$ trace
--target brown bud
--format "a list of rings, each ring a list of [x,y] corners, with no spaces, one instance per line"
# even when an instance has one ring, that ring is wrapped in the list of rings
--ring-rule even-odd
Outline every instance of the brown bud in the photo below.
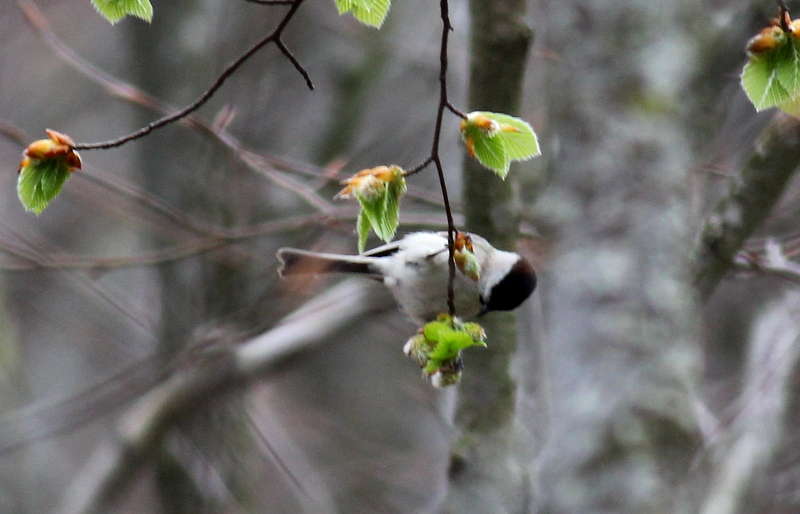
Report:
[[[54,142],[61,145],[65,145],[71,148],[75,145],[74,141],[70,137],[65,134],[56,131],[51,129],[46,129],[46,132],[49,138]]]
[[[53,149],[56,145],[51,139],[42,139],[33,142],[28,146],[24,152],[24,156],[34,159],[41,159],[46,158],[46,154]]]
[[[777,36],[783,32],[778,26],[771,26],[763,29],[756,35],[749,40],[746,46],[747,53],[755,54],[765,52],[774,49],[778,45]]]
[[[75,169],[82,169],[82,163],[79,155],[75,150],[70,150],[66,155],[66,162],[70,169],[69,171],[71,172]]]

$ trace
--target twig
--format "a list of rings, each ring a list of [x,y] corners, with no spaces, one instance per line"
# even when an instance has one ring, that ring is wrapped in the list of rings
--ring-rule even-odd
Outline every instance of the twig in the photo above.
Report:
[[[428,156],[423,162],[416,166],[410,169],[405,171],[405,177],[411,176],[423,170],[433,162],[432,157]]]
[[[275,40],[275,44],[284,55],[291,62],[298,72],[302,75],[306,82],[307,87],[311,90],[313,90],[314,86],[308,73],[299,62],[280,38]]]
[[[290,8],[273,32],[252,46],[239,57],[227,66],[208,89],[204,92],[192,103],[172,114],[155,121],[137,131],[116,139],[97,143],[78,143],[73,147],[77,150],[83,150],[106,149],[120,146],[130,141],[140,138],[161,127],[182,119],[199,108],[207,102],[225,82],[246,61],[269,43],[278,43],[281,39],[282,34],[289,22],[302,4],[304,0],[294,0]],[[294,66],[299,69],[310,85],[307,73],[295,59],[289,58]]]
[[[449,315],[455,316],[454,291],[454,284],[456,268],[454,256],[455,252],[454,242],[456,229],[449,200],[443,167],[439,153],[439,148],[444,110],[449,104],[447,93],[448,43],[449,33],[452,29],[449,17],[449,9],[448,0],[440,0],[440,11],[442,22],[442,30],[440,52],[440,69],[439,73],[440,95],[430,159],[436,167],[446,213],[448,229],[448,283],[447,292]]]
[[[24,147],[28,144],[29,140],[22,131],[10,123],[4,120],[0,119],[0,135]]]

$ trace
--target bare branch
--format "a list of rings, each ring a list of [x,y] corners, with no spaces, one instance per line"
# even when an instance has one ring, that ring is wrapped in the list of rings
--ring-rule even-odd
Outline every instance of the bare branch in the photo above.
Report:
[[[445,108],[449,105],[447,90],[448,44],[449,33],[452,29],[449,17],[449,7],[448,0],[440,0],[440,13],[442,21],[442,30],[440,50],[440,69],[439,73],[440,93],[439,103],[434,131],[430,160],[434,163],[438,176],[447,219],[448,231],[448,249],[449,253],[448,262],[448,287],[447,292],[449,315],[455,315],[454,294],[454,284],[456,268],[454,256],[455,250],[454,242],[456,230],[447,190],[443,167],[439,153],[443,116]]]
[[[308,73],[301,64],[291,52],[281,39],[277,39],[275,42],[276,45],[284,55],[294,66],[301,75],[302,75],[306,82],[307,86],[311,91],[315,88]]]
[[[18,144],[23,147],[27,145],[30,139],[19,129],[9,122],[0,119],[0,134],[7,139]]]

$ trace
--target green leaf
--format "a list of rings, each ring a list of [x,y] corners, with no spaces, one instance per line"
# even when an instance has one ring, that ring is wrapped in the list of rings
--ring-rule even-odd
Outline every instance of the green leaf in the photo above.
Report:
[[[440,340],[428,356],[433,360],[445,361],[455,359],[458,355],[458,351],[475,345],[475,343],[470,335],[466,333],[456,331],[451,329],[447,331],[440,332]]]
[[[434,321],[426,324],[423,329],[423,333],[425,337],[429,340],[433,342],[439,341],[441,332],[449,330],[452,331],[452,329],[446,322],[438,321]]]
[[[391,0],[335,0],[340,15],[351,11],[356,19],[364,24],[378,28],[381,27],[390,8]]]
[[[502,178],[506,178],[511,161],[524,160],[540,155],[540,151],[537,138],[531,126],[523,120],[506,114],[480,111],[476,111],[468,114],[461,124],[462,138],[466,144],[469,151],[482,165],[492,170]]]
[[[461,250],[456,250],[455,255],[456,264],[459,271],[467,277],[476,282],[480,279],[481,267],[474,253],[465,248]]]
[[[364,214],[363,208],[359,213],[357,221],[358,243],[358,251],[360,255],[365,251],[367,238],[369,233],[370,227],[370,221]]]
[[[793,98],[800,95],[800,40],[789,34],[786,44],[775,50],[775,71],[777,78],[780,83],[786,90],[788,95]]]
[[[531,126],[523,120],[509,115],[498,113],[483,113],[488,117],[498,122],[501,126],[499,131],[495,137],[499,137],[503,142],[505,149],[507,158],[513,161],[526,160],[541,154],[536,135]],[[508,130],[507,127],[512,127],[516,130]]]
[[[744,67],[741,78],[742,87],[757,110],[761,110],[773,107],[791,98],[789,93],[778,78],[778,70],[779,52],[771,51],[751,57],[750,61]]]
[[[356,197],[361,206],[360,218],[367,220],[375,234],[385,242],[391,241],[394,236],[399,225],[399,214],[400,198],[406,190],[406,183],[401,171],[398,167],[394,178],[385,184],[383,190],[373,198],[361,194],[357,192]],[[359,234],[361,234],[363,220],[359,221]]]
[[[70,168],[64,159],[34,159],[20,170],[17,189],[19,198],[26,210],[40,214],[59,193],[65,180],[70,173]]]
[[[787,100],[781,103],[778,107],[785,112],[795,117],[800,119],[800,96]]]
[[[114,24],[126,16],[131,15],[142,19],[148,22],[152,21],[153,9],[150,0],[92,0],[95,7],[110,23]]]
[[[478,345],[486,346],[484,341],[486,337],[485,331],[481,325],[477,323],[473,322],[467,322],[458,327],[462,331],[468,333]]]
[[[505,147],[502,140],[497,137],[490,137],[480,133],[473,141],[473,148],[475,156],[482,165],[492,170],[501,178],[505,178],[509,172],[510,161],[507,156]]]

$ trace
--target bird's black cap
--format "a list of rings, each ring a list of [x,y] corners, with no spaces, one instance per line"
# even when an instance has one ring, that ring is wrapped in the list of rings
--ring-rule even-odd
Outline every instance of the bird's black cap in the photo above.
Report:
[[[525,259],[520,257],[505,277],[492,288],[488,301],[483,306],[482,312],[491,311],[506,311],[515,309],[529,297],[534,290],[536,285],[536,275],[534,270],[530,263]]]

